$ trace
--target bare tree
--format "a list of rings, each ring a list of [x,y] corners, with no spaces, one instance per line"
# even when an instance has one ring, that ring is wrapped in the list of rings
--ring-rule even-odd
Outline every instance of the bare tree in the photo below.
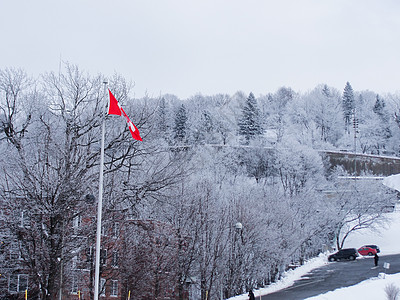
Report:
[[[2,97],[1,106],[1,124],[2,141],[1,146],[13,160],[8,162],[4,157],[1,162],[2,173],[1,186],[2,205],[9,213],[5,220],[10,231],[9,242],[20,246],[18,250],[23,259],[23,266],[29,273],[32,278],[32,286],[42,299],[54,299],[64,286],[69,275],[66,267],[78,253],[93,245],[95,207],[92,195],[97,193],[98,183],[98,170],[100,147],[99,132],[105,99],[102,75],[93,77],[80,71],[77,67],[67,64],[65,74],[48,73],[41,78],[42,85],[38,92],[28,83],[33,82],[20,70],[3,70],[0,75]],[[143,201],[150,201],[162,194],[162,190],[178,181],[182,173],[182,169],[167,148],[158,149],[155,141],[143,147],[132,141],[128,130],[124,130],[125,123],[110,119],[107,123],[107,131],[105,147],[106,158],[105,179],[105,210],[135,212],[135,206]],[[129,84],[124,84],[123,77],[114,76],[109,83],[122,103],[126,102]],[[152,110],[142,102],[136,108],[140,107],[139,112],[131,115],[140,128],[147,128],[146,120],[151,119]],[[72,228],[76,226],[80,227],[78,235]],[[104,219],[104,223],[111,222],[107,218],[108,214]],[[20,215],[19,219],[14,218],[17,211]],[[24,226],[20,226],[23,215]]]
[[[379,181],[372,179],[366,179],[362,180],[352,179],[349,177],[343,176],[330,182],[335,185],[331,192],[329,205],[334,216],[333,223],[335,239],[337,249],[342,249],[347,238],[351,233],[366,228],[373,228],[377,228],[385,223],[385,212],[393,205],[395,197],[395,193],[384,186]],[[338,175],[338,173],[334,173],[333,177]]]

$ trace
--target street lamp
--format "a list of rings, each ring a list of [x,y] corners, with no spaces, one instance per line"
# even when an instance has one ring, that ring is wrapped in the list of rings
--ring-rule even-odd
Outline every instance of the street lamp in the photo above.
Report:
[[[235,224],[235,228],[237,232],[240,232],[241,231],[243,227],[242,223],[238,222]]]
[[[237,284],[240,280],[236,277],[240,276],[237,268],[240,264],[241,259],[239,253],[239,246],[237,242],[238,238],[238,234],[242,235],[243,226],[241,222],[237,222],[233,224],[231,223],[227,229],[229,230],[230,250],[228,260],[228,274],[226,278],[221,278],[221,299],[223,299],[223,294],[227,299],[231,296],[236,293]],[[223,281],[227,282],[225,286],[223,286]],[[243,241],[243,237],[241,240]]]
[[[235,225],[235,229],[238,234],[240,233],[240,236],[242,244],[243,244],[243,227],[242,223],[238,222]]]
[[[233,259],[234,259],[235,271],[237,274],[236,281],[237,279],[235,286],[234,285],[235,293],[237,293],[240,288],[240,292],[242,292],[242,278],[243,250],[243,246],[244,242],[243,237],[243,226],[241,222],[237,222],[235,225],[235,229],[233,249],[234,254]]]

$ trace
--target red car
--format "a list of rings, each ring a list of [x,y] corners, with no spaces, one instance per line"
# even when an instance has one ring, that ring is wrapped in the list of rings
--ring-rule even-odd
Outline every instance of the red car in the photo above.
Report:
[[[368,246],[364,246],[360,248],[359,247],[358,252],[359,254],[365,256],[372,256],[376,254],[377,253],[377,249],[376,249]]]

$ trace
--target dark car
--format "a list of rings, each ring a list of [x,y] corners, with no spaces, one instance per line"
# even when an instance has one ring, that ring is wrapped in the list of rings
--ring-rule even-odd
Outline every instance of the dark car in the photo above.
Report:
[[[344,260],[355,260],[358,255],[357,249],[353,248],[344,248],[346,249],[342,249],[333,254],[329,255],[328,259],[331,263],[333,261]]]
[[[358,252],[359,254],[365,256],[372,256],[376,254],[378,252],[376,248],[373,248],[369,246],[364,246],[360,248],[359,247]]]

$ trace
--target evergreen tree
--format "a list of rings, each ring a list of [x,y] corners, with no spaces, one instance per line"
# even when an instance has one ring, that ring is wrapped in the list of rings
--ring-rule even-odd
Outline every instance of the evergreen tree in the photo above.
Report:
[[[170,138],[170,128],[169,111],[167,103],[164,97],[160,100],[155,118],[156,123],[155,128],[156,126],[156,135],[168,141]]]
[[[175,120],[174,133],[175,131],[174,139],[180,142],[186,141],[185,140],[187,136],[187,120],[188,120],[186,108],[184,104],[182,104],[176,113]]]
[[[329,87],[325,84],[322,89],[322,94],[326,97],[330,97],[330,91]]]
[[[382,151],[386,149],[386,145],[388,141],[392,136],[392,133],[389,124],[388,114],[385,111],[385,103],[383,99],[378,95],[376,95],[376,100],[373,108],[373,112],[378,116],[379,122],[378,126],[371,131],[376,132],[377,139],[375,140],[374,147],[375,148],[374,152],[378,154]]]
[[[204,131],[207,133],[211,133],[213,130],[213,121],[211,116],[209,112],[205,110],[204,109],[202,116],[202,120],[204,127]]]
[[[384,110],[383,112],[385,105],[384,100],[379,97],[379,95],[377,95],[375,104],[373,108],[374,113],[382,117],[384,113]]]
[[[257,135],[261,135],[263,131],[260,120],[260,113],[257,104],[256,100],[253,93],[250,93],[242,109],[242,115],[238,122],[239,130],[239,134],[243,136],[246,140],[246,144]]]
[[[349,82],[347,82],[345,87],[344,90],[342,98],[342,102],[344,114],[345,125],[345,129],[346,133],[350,134],[351,119],[355,107],[355,103],[353,90]]]
[[[158,130],[162,132],[162,133],[166,133],[168,129],[167,114],[167,106],[164,96],[160,101],[160,103],[158,107]]]

